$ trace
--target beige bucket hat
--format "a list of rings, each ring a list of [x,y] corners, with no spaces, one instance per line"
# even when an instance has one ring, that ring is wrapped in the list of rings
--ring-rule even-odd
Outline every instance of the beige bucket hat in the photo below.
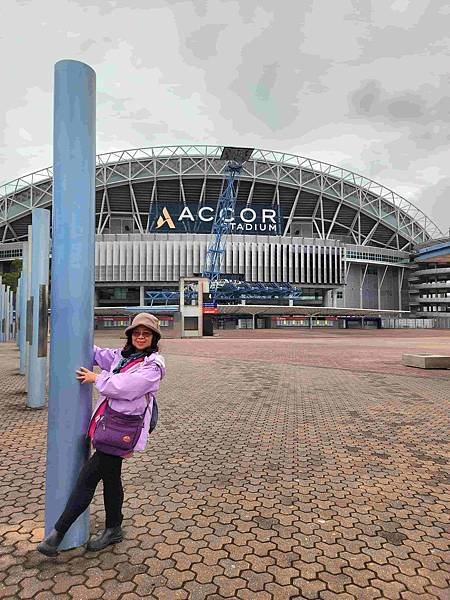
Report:
[[[148,313],[139,313],[134,317],[132,322],[130,326],[125,329],[125,335],[127,335],[135,328],[140,325],[146,327],[161,337],[161,332],[159,319],[155,315]]]

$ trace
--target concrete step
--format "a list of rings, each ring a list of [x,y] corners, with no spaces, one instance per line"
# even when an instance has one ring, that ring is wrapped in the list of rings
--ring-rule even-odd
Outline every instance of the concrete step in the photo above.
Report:
[[[404,354],[402,361],[404,365],[418,368],[427,369],[450,369],[450,355],[444,355],[428,354],[423,353],[419,354]]]

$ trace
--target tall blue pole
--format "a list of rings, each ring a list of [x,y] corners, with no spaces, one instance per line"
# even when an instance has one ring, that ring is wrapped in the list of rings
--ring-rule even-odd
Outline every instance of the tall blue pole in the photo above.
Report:
[[[20,358],[19,371],[21,375],[25,375],[26,371],[26,312],[27,306],[27,278],[29,246],[28,242],[23,243],[22,258],[22,269],[21,282],[20,307]]]
[[[31,273],[31,297],[32,309],[31,338],[28,365],[28,384],[27,407],[32,408],[42,408],[45,404],[45,390],[47,375],[47,363],[48,283],[49,259],[50,214],[48,210],[38,208],[32,211]]]
[[[95,198],[95,73],[89,66],[77,61],[64,60],[55,64],[54,111],[54,141],[53,206],[50,333],[48,429],[46,489],[46,535],[50,532],[64,507],[88,454],[85,438],[91,411],[92,390],[90,385],[81,385],[76,378],[76,370],[82,366],[92,367],[94,292]],[[87,541],[89,530],[88,510],[68,530],[60,549],[67,549],[80,546]]]
[[[28,231],[27,235],[28,239],[28,253],[26,277],[27,281],[26,311],[25,345],[24,349],[25,359],[25,365],[26,385],[28,390],[28,375],[29,353],[30,348],[32,320],[31,301],[31,256],[32,234],[32,227],[31,224],[27,227]]]
[[[17,289],[15,299],[15,323],[14,332],[17,346],[20,352],[20,337],[19,333],[20,329],[20,319],[19,312],[20,300],[22,281],[22,274],[18,280]]]
[[[0,341],[2,342],[6,341],[5,323],[6,305],[6,287],[4,284],[0,284],[0,337]]]
[[[10,339],[10,287],[6,285],[5,296],[5,328],[4,326],[5,332],[5,341],[9,341]]]
[[[14,311],[14,305],[15,297],[14,293],[11,289],[10,292],[10,300],[9,304],[10,310],[9,315],[10,329],[9,333],[10,339],[14,339],[15,337],[15,332]]]

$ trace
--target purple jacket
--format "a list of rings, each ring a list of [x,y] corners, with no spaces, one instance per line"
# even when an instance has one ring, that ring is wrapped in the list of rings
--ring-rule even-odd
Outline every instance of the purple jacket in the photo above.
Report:
[[[113,370],[121,358],[121,349],[111,349],[94,346],[94,365],[98,365],[102,369],[94,384],[99,392],[99,397],[93,413],[94,417],[100,405],[107,397],[110,401],[110,407],[114,410],[126,414],[143,414],[147,405],[146,394],[150,394],[150,404],[145,416],[144,425],[142,432],[133,451],[144,451],[149,433],[149,427],[155,394],[159,387],[160,381],[165,376],[165,362],[163,356],[158,353],[154,353],[146,358],[140,363],[131,367],[125,373],[112,374]]]

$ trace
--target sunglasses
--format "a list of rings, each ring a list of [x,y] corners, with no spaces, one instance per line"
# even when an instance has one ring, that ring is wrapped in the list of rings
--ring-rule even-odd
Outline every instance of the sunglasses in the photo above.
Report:
[[[136,337],[140,337],[141,336],[145,338],[148,338],[152,336],[153,334],[154,333],[144,330],[133,330],[132,332],[132,336]]]

